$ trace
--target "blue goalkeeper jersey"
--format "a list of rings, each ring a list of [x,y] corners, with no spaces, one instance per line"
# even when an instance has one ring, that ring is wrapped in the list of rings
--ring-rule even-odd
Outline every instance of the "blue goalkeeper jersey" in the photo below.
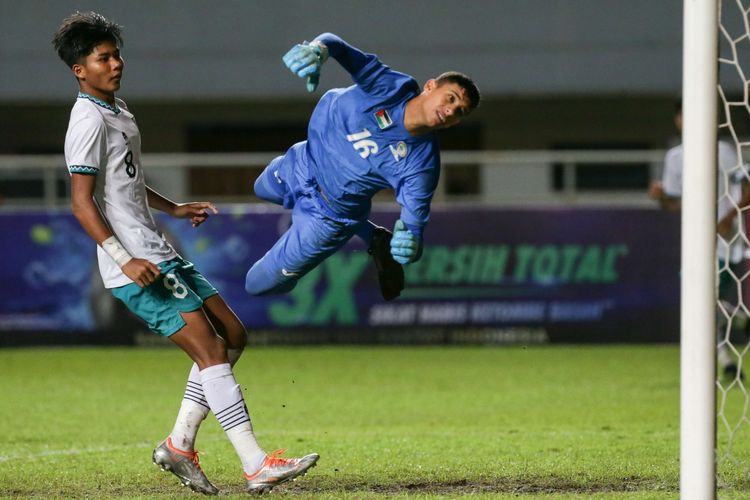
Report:
[[[309,123],[306,151],[309,161],[310,176],[316,180],[330,207],[336,214],[353,219],[363,219],[370,213],[372,197],[383,188],[393,188],[398,202],[402,207],[401,218],[408,227],[420,237],[429,217],[430,203],[438,182],[440,167],[439,149],[434,132],[414,137],[404,127],[405,104],[421,92],[420,86],[412,77],[393,70],[379,60],[376,55],[363,53],[332,34],[325,34],[316,38],[328,47],[330,56],[334,58],[352,75],[355,85],[342,89],[333,89],[324,94],[315,108]]]

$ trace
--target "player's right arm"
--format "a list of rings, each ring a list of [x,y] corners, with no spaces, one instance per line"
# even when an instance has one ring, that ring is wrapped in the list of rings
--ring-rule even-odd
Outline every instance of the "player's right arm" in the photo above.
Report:
[[[328,56],[332,57],[349,73],[354,77],[360,73],[367,65],[377,61],[377,57],[373,54],[368,54],[353,46],[334,34],[330,33],[323,33],[315,38],[312,43],[324,46]]]
[[[133,257],[125,250],[104,221],[94,202],[93,197],[96,175],[72,173],[71,178],[71,206],[73,214],[89,236],[109,254],[120,266],[124,274],[141,287],[147,286],[154,282],[160,273],[159,268],[148,260]]]

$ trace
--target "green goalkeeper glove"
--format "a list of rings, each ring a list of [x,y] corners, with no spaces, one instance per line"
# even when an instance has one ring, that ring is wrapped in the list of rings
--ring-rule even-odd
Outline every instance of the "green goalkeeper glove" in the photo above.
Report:
[[[420,244],[416,237],[411,231],[407,229],[403,221],[399,219],[395,224],[393,234],[391,241],[391,254],[396,261],[403,265],[412,262],[416,259],[419,252],[419,248]]]
[[[306,86],[308,92],[313,92],[318,86],[322,64],[328,59],[328,50],[326,46],[319,42],[304,43],[293,46],[282,58],[284,63],[293,73],[302,78],[308,77]]]

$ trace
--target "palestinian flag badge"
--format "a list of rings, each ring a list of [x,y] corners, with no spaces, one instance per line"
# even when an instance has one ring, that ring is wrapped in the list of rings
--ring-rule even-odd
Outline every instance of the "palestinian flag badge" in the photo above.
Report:
[[[383,130],[391,126],[393,122],[387,111],[385,109],[381,109],[374,113],[375,118],[380,129]]]

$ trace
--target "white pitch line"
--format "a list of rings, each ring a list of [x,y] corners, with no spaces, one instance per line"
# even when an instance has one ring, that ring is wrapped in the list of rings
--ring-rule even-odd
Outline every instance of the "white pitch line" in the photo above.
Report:
[[[31,461],[52,456],[70,456],[87,454],[92,453],[102,453],[132,449],[145,448],[150,448],[155,447],[158,443],[135,443],[116,446],[106,446],[83,448],[73,448],[58,450],[48,450],[36,453],[3,455],[0,455],[0,463],[16,460],[24,460]],[[218,441],[224,439],[223,437],[205,438],[201,439],[201,442],[209,442]]]
[[[20,454],[0,455],[0,463],[18,460],[21,461],[31,461],[54,456],[71,456],[88,454],[93,453],[103,453],[133,449],[154,447],[157,444],[141,443],[137,443],[115,446],[106,446],[83,448],[73,448],[58,450],[48,450],[36,453]],[[548,436],[559,436],[566,437],[596,434],[602,434],[600,431],[593,430],[588,432],[582,431],[542,431],[537,433]],[[468,432],[427,432],[423,435],[436,435],[443,436],[464,435]],[[652,437],[673,437],[676,431],[653,432]],[[200,439],[203,442],[212,442],[224,440],[224,436],[218,436]],[[356,435],[382,434],[357,431]],[[260,437],[264,434],[268,434],[273,431],[266,430],[255,435]],[[301,433],[304,434],[316,434],[315,432]],[[339,432],[342,434],[350,434],[346,432]],[[469,434],[477,434],[474,432],[469,432]],[[616,429],[609,432],[615,433]],[[390,438],[396,439],[397,435]],[[281,429],[275,432],[283,432]]]
[[[37,453],[4,455],[0,455],[0,462],[19,460],[36,460],[42,458],[53,456],[60,456],[79,455],[91,453],[99,453],[117,451],[138,448],[147,448],[153,445],[143,443],[138,444],[105,447],[79,448],[74,448],[59,450],[49,450]]]

